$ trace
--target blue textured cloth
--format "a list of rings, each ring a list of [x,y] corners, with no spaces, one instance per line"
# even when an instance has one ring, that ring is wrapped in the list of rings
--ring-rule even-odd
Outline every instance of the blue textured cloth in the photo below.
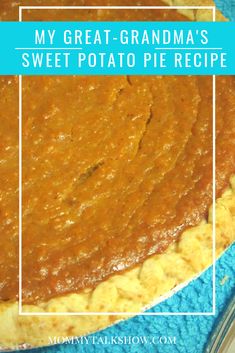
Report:
[[[215,2],[217,6],[222,12],[226,17],[233,21],[235,21],[235,0],[215,0]]]
[[[216,316],[155,316],[157,317],[140,316],[124,321],[89,337],[91,338],[95,336],[100,340],[95,344],[66,344],[26,351],[29,353],[73,353],[77,352],[86,353],[94,353],[98,351],[101,353],[160,353],[202,353],[210,333],[218,318],[230,297],[234,295],[235,281],[235,262],[234,257],[235,245],[228,249],[216,264]],[[210,268],[197,279],[192,282],[186,287],[167,300],[151,309],[151,311],[160,312],[201,312],[212,311],[212,269]],[[101,340],[117,336],[122,337],[144,337],[148,339],[146,344],[137,343],[137,339],[133,339],[132,344],[101,344]],[[224,15],[234,21],[235,19],[235,0],[216,0],[216,5],[220,8]],[[153,344],[153,338],[164,337],[176,337],[176,344]]]

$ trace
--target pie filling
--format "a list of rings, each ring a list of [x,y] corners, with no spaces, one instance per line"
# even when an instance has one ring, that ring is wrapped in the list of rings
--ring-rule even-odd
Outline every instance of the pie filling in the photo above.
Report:
[[[182,76],[90,76],[48,77],[23,77],[22,188],[23,192],[22,223],[22,258],[23,296],[24,302],[33,303],[95,286],[112,275],[144,261],[147,257],[164,251],[187,228],[198,224],[207,215],[207,211],[212,202],[212,77]],[[0,300],[16,299],[18,292],[18,93],[18,78],[2,77],[0,84],[1,113],[0,136],[0,231],[1,240],[0,261]],[[235,77],[217,77],[216,122],[216,134],[217,196],[221,195],[235,169]],[[154,13],[154,20],[172,16],[176,20],[181,20],[183,16],[174,11]],[[119,19],[120,13],[114,10],[110,12],[105,10],[107,19]],[[139,15],[139,11],[125,12],[126,20],[135,20]],[[141,20],[149,20],[153,15],[151,11],[141,10]],[[49,12],[42,20],[51,19]]]

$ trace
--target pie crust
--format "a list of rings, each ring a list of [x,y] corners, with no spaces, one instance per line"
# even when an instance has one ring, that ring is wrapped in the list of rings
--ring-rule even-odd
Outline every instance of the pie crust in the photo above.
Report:
[[[1,322],[5,324],[0,326],[1,346],[11,348],[20,347],[49,345],[49,336],[78,336],[87,334],[109,326],[117,321],[130,315],[119,316],[115,315],[89,315],[75,316],[67,315],[62,317],[53,315],[53,312],[140,312],[154,303],[173,289],[196,276],[211,265],[212,261],[212,210],[210,209],[208,219],[204,219],[201,224],[186,231],[181,235],[179,241],[170,245],[164,253],[152,256],[136,267],[121,274],[112,276],[98,285],[95,289],[86,289],[79,293],[75,293],[58,297],[37,305],[23,305],[23,311],[30,312],[52,312],[51,316],[18,316],[18,302],[0,302]],[[231,176],[230,186],[216,202],[216,255],[218,256],[234,241],[235,231],[235,176]],[[188,10],[182,12],[192,20],[203,21],[212,20],[211,15],[207,10]],[[169,5],[213,5],[211,1],[163,0]],[[217,11],[217,20],[224,20],[223,16]],[[192,250],[195,255],[192,257]]]

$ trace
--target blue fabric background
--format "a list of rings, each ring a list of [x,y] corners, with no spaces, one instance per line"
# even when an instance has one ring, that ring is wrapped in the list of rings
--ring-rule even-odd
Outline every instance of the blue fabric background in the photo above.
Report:
[[[135,353],[139,352],[148,353],[202,353],[210,333],[218,318],[230,297],[234,295],[235,281],[235,264],[234,255],[235,245],[228,249],[216,264],[216,294],[217,299],[216,310],[216,316],[167,316],[147,317],[139,316],[125,321],[98,333],[99,336],[146,336],[150,337],[157,336],[176,336],[177,341],[176,345],[153,345],[149,344],[141,345],[100,345],[96,344],[84,345],[80,344],[72,345],[58,345],[47,348],[42,348],[35,350],[29,350],[28,353],[73,353],[77,352],[86,353],[92,353],[98,351],[102,353]],[[183,312],[212,311],[212,270],[210,268],[197,279],[192,282],[185,288],[169,299],[151,309],[152,311]],[[227,17],[234,21],[235,19],[235,0],[216,0],[217,5]],[[222,279],[226,279],[223,284]]]
[[[215,2],[217,6],[223,13],[226,17],[233,21],[235,21],[235,0],[215,0]]]

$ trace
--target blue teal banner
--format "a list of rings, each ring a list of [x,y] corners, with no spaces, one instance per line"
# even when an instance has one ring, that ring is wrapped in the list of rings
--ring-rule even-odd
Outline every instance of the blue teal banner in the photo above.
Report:
[[[233,22],[217,23],[205,22],[76,22],[0,22],[1,49],[0,62],[0,75],[118,75],[125,74],[150,75],[154,74],[167,75],[220,75],[235,74],[235,26]]]

